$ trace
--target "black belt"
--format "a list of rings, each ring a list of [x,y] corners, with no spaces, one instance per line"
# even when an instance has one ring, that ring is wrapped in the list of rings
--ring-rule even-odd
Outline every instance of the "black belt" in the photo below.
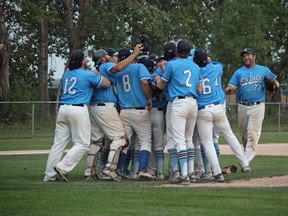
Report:
[[[192,98],[197,99],[193,96],[179,96],[176,98],[181,99],[185,99],[187,97],[194,97]]]
[[[147,108],[145,107],[133,107],[129,108],[123,107],[120,109],[132,109],[141,110],[145,110]]]
[[[163,111],[163,109],[162,108],[158,108],[157,107],[158,111]]]
[[[239,104],[247,106],[251,106],[260,104],[262,102],[245,102],[239,101]]]
[[[96,104],[93,105],[97,106],[106,106],[106,104],[104,103],[100,103]]]
[[[199,106],[198,109],[199,110],[205,109],[207,105],[208,106],[211,104],[208,104],[204,106]],[[220,103],[220,101],[212,103],[214,105],[219,105]]]
[[[84,107],[86,105],[84,104],[60,104],[60,107],[62,105],[66,105],[77,106]]]

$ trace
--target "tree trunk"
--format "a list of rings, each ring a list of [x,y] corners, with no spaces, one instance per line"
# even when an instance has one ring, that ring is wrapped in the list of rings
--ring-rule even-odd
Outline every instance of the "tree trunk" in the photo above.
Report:
[[[9,68],[10,50],[10,42],[8,34],[8,31],[5,25],[4,14],[4,8],[0,6],[0,100],[4,100],[6,98],[6,94],[8,93],[10,88],[9,79]]]
[[[48,29],[47,22],[48,21],[44,20],[39,23],[40,24],[39,39],[40,44],[39,49],[39,55],[38,78],[37,76],[38,81],[37,90],[40,101],[47,101],[49,100],[48,91],[48,84],[47,80],[48,72]],[[46,116],[49,115],[49,104],[41,104],[40,108],[42,116],[48,117]]]

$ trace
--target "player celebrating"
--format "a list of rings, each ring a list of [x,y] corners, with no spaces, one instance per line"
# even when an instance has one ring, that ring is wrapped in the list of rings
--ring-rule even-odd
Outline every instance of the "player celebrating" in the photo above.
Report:
[[[91,104],[91,110],[92,136],[92,141],[88,155],[88,168],[85,172],[85,176],[92,178],[94,178],[93,172],[91,172],[91,168],[98,159],[96,155],[102,147],[103,140],[105,136],[112,141],[108,142],[108,161],[104,170],[103,173],[117,181],[121,180],[120,179],[116,172],[117,165],[120,153],[122,149],[126,144],[125,133],[123,125],[116,108],[117,100],[113,86],[108,87],[110,88],[100,88],[94,89],[90,104]],[[140,46],[136,46],[134,50],[134,55],[132,55],[124,61],[120,62],[116,64],[109,62],[111,58],[105,50],[100,49],[94,53],[93,60],[96,66],[100,66],[99,68],[100,74],[108,78],[112,83],[116,83],[115,77],[108,74],[109,70],[116,72],[125,67],[133,61],[135,56],[139,54],[140,50]],[[105,154],[106,150],[100,151],[100,157],[106,159]],[[101,176],[101,166],[97,174]],[[100,158],[100,163],[103,163],[102,158]]]
[[[54,142],[52,146],[48,157],[45,174],[44,181],[53,181],[57,180],[56,176],[57,172],[64,181],[68,182],[67,173],[71,171],[88,151],[89,149],[91,133],[91,128],[88,108],[87,104],[89,104],[93,92],[93,88],[100,87],[109,87],[111,84],[109,80],[91,71],[85,70],[87,62],[82,51],[76,50],[70,55],[70,59],[68,67],[70,69],[62,76],[62,91],[59,111],[57,116]],[[62,160],[65,148],[71,139],[71,137],[74,144],[72,148],[67,153]]]
[[[244,148],[246,158],[251,162],[256,154],[257,145],[261,135],[262,125],[265,113],[265,85],[264,80],[265,76],[269,77],[275,84],[276,88],[279,88],[279,83],[276,79],[276,75],[270,71],[270,69],[264,66],[258,65],[256,63],[256,56],[254,52],[251,48],[245,48],[240,54],[243,59],[244,65],[235,72],[231,78],[225,91],[226,94],[230,94],[238,89],[238,98],[239,102],[238,109],[238,114],[239,132],[241,136]]]
[[[120,109],[121,109],[120,114],[125,130],[127,136],[130,145],[133,137],[136,133],[140,146],[139,158],[140,157],[139,179],[155,179],[152,175],[147,172],[148,161],[151,150],[151,124],[149,115],[149,111],[152,107],[151,94],[148,79],[149,81],[150,75],[146,67],[142,64],[129,64],[126,68],[117,73],[116,78],[116,82],[119,101]],[[118,58],[120,62],[128,58],[131,54],[130,50],[126,48],[121,48],[118,53]],[[119,159],[118,167],[123,167],[127,152],[129,146],[122,150],[121,159]],[[113,71],[108,72],[112,75]]]
[[[167,84],[170,98],[172,103],[171,110],[171,117],[173,136],[176,143],[177,154],[180,166],[180,171],[183,183],[189,183],[190,179],[189,176],[193,176],[193,180],[195,178],[194,167],[194,148],[192,138],[197,116],[197,102],[196,102],[200,68],[193,62],[187,58],[191,49],[188,41],[184,40],[180,40],[177,45],[176,52],[179,58],[172,61],[167,62],[165,71],[162,77],[158,76],[155,77],[157,81],[157,85],[160,89],[164,89]]]
[[[197,100],[198,104],[198,110],[197,127],[201,142],[202,145],[204,145],[205,153],[210,163],[213,173],[215,181],[219,182],[224,181],[224,179],[215,150],[213,142],[213,136],[212,131],[215,126],[221,132],[222,132],[226,140],[239,161],[242,168],[242,172],[250,172],[249,162],[245,157],[243,153],[239,143],[230,126],[229,122],[226,115],[225,105],[222,104],[221,101],[223,97],[218,85],[222,75],[222,66],[209,63],[208,65],[207,54],[204,50],[200,49],[196,49],[195,53],[194,60],[201,68],[201,76],[203,91],[199,96]]]

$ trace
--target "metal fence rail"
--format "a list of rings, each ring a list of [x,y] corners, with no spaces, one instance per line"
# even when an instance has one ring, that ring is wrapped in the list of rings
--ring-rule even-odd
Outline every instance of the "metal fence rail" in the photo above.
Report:
[[[25,101],[3,102],[0,102],[0,138],[13,138],[17,137],[22,138],[26,137],[29,138],[45,136],[45,137],[49,136],[53,137],[54,135],[55,122],[57,113],[58,101]],[[270,102],[266,103],[265,118],[263,124],[263,131],[288,131],[288,103]],[[238,103],[230,103],[228,106],[232,109],[227,114],[229,121],[234,132],[237,131],[238,124],[237,113],[237,109]]]

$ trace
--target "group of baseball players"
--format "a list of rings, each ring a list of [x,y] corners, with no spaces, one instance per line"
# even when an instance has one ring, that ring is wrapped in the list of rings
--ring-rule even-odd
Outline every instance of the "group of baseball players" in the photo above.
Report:
[[[64,181],[68,182],[68,174],[87,153],[87,168],[84,173],[84,177],[89,180],[99,180],[111,179],[117,181],[125,179],[144,180],[163,180],[167,177],[169,182],[173,184],[187,184],[203,179],[209,179],[218,182],[224,182],[224,177],[219,164],[220,154],[218,142],[219,134],[221,132],[238,160],[242,173],[251,172],[250,164],[256,153],[256,148],[260,137],[265,108],[265,94],[264,77],[267,76],[279,87],[276,77],[267,67],[256,65],[255,61],[256,57],[254,51],[249,48],[244,49],[240,54],[243,59],[244,65],[235,72],[230,81],[227,88],[223,92],[221,80],[224,67],[221,63],[212,61],[205,50],[198,48],[193,50],[187,40],[180,40],[176,42],[169,42],[164,45],[164,55],[150,54],[142,44],[137,44],[132,52],[129,48],[122,48],[117,52],[111,48],[97,50],[93,55],[95,66],[91,71],[86,69],[87,61],[82,51],[77,50],[72,52],[67,70],[61,80],[62,92],[59,111],[57,116],[54,142],[48,157],[44,179],[45,182]],[[240,133],[244,148],[244,152],[239,142],[232,130],[226,115],[226,94],[230,94],[238,89],[239,100],[238,113]],[[167,149],[169,156],[169,176],[164,175],[164,135],[166,135]],[[65,148],[72,138],[73,147],[64,155]]]

